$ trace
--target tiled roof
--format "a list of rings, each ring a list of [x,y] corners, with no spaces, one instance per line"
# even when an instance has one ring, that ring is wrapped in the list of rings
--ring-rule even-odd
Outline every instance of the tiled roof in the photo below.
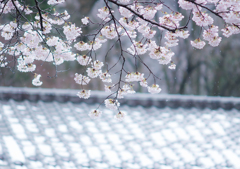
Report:
[[[126,118],[122,123],[113,119],[114,113],[102,107],[103,113],[102,117],[97,120],[93,120],[88,117],[88,112],[99,105],[93,103],[101,100],[105,96],[98,92],[93,92],[92,104],[81,102],[75,98],[75,92],[65,92],[61,90],[51,91],[45,90],[41,93],[37,90],[14,88],[8,91],[9,88],[1,89],[0,100],[0,169],[71,169],[92,168],[101,169],[116,168],[137,169],[141,168],[172,169],[240,169],[240,114],[238,106],[240,102],[238,98],[218,98],[186,96],[169,96],[137,95],[138,97],[129,96],[121,108],[127,114]],[[46,98],[50,96],[57,99],[56,92],[58,97],[68,98],[65,100],[56,101],[56,99],[42,101],[40,98]],[[15,100],[8,98],[10,92],[13,97],[19,96]],[[35,101],[30,99],[23,100],[27,98],[35,98]],[[204,106],[193,107],[196,105],[206,105]],[[141,103],[137,107],[136,103]],[[191,106],[187,105],[191,102]],[[215,105],[211,107],[211,103]]]
[[[175,108],[181,107],[184,108],[199,108],[201,109],[206,108],[215,109],[222,108],[226,110],[236,109],[240,110],[240,98],[232,97],[218,97],[202,96],[180,95],[174,95],[158,94],[154,95],[148,94],[131,94],[133,95],[128,95],[124,97],[125,98],[118,101],[122,104],[126,104],[130,106],[134,106],[141,105],[144,107],[157,106],[155,107],[162,108],[166,107]],[[31,102],[35,102],[39,101],[50,102],[54,101],[61,102],[66,102],[79,103],[84,102],[90,104],[97,103],[101,103],[109,94],[105,92],[97,91],[91,92],[91,97],[87,100],[79,98],[76,94],[79,90],[72,90],[52,89],[30,88],[3,87],[0,87],[0,100],[7,100],[12,99],[16,101],[20,101],[27,100]]]

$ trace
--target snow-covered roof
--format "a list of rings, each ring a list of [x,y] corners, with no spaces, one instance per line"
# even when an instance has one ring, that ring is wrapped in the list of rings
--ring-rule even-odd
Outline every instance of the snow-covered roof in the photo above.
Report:
[[[240,98],[234,98],[209,97],[199,96],[157,95],[139,94],[127,97],[122,103],[121,110],[127,113],[126,119],[122,122],[116,121],[113,117],[115,113],[101,106],[103,113],[101,118],[97,120],[92,120],[88,115],[89,110],[96,108],[106,95],[100,92],[92,92],[92,98],[85,102],[76,97],[76,91],[72,90],[57,90],[17,88],[0,88],[0,169],[70,169],[93,168],[99,169],[118,168],[127,168],[131,169],[148,168],[164,169],[167,168],[185,169],[240,168]]]

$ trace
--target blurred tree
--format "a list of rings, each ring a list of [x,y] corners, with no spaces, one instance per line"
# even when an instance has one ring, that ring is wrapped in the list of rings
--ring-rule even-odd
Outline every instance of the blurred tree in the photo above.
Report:
[[[80,8],[79,12],[83,15],[88,15],[91,11],[94,5],[97,1],[98,0],[78,0],[78,1],[80,4]]]

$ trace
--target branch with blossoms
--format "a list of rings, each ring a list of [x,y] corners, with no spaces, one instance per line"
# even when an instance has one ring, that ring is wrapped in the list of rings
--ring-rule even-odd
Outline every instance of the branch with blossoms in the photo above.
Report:
[[[219,28],[214,21],[214,15],[223,20],[223,24],[221,30],[223,36],[228,37],[234,34],[240,34],[240,3],[237,1],[215,0],[178,0],[179,7],[190,12],[186,17],[181,12],[176,10],[165,1],[157,0],[146,1],[130,0],[103,0],[104,6],[98,10],[97,16],[99,21],[95,22],[89,17],[80,18],[83,25],[79,27],[69,21],[70,17],[67,11],[58,14],[56,6],[65,2],[65,0],[50,0],[44,1],[34,0],[35,5],[31,6],[20,0],[4,0],[0,2],[0,17],[10,16],[13,20],[2,22],[0,26],[1,35],[3,39],[0,43],[1,52],[0,61],[0,67],[8,68],[12,69],[10,65],[13,62],[17,69],[22,72],[31,72],[34,76],[32,84],[36,86],[41,86],[43,82],[40,80],[41,75],[36,72],[36,60],[53,63],[56,69],[55,78],[60,71],[57,66],[70,61],[77,61],[81,66],[85,68],[83,72],[76,72],[74,79],[81,89],[77,94],[80,98],[87,99],[90,97],[91,90],[86,90],[84,86],[88,85],[92,79],[98,78],[104,83],[105,91],[111,93],[103,102],[107,108],[117,112],[115,118],[119,120],[124,119],[125,115],[119,108],[120,104],[118,99],[124,98],[125,95],[135,93],[135,85],[137,84],[147,89],[149,93],[156,94],[162,91],[158,83],[160,79],[152,70],[152,67],[147,64],[143,58],[148,58],[162,65],[168,65],[168,69],[175,69],[176,65],[173,63],[172,58],[175,54],[172,49],[179,45],[179,38],[186,39],[189,37],[188,25],[192,21],[203,30],[198,38],[189,42],[195,49],[202,49],[208,41],[209,46],[217,47],[223,38],[218,34]],[[111,51],[115,46],[119,47],[118,59],[115,63],[107,64],[106,59]],[[82,27],[90,27],[95,25],[99,26],[89,34],[83,34]],[[102,113],[98,108],[90,112],[89,116],[93,118],[100,117]],[[103,61],[99,49],[104,47],[108,47]],[[133,60],[135,67],[128,70],[129,59]],[[139,64],[145,68],[145,72],[138,72]],[[43,2],[47,2],[48,8],[44,10],[42,6]],[[153,79],[154,84],[147,84]],[[159,36],[164,37],[158,42]],[[106,41],[112,44],[107,46]],[[187,18],[184,23],[183,18]],[[148,72],[148,76],[143,75]]]

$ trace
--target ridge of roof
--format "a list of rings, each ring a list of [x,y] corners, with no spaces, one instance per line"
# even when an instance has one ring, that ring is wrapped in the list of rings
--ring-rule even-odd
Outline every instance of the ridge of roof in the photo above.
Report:
[[[122,104],[126,104],[130,106],[135,106],[140,105],[144,107],[157,106],[155,107],[162,108],[166,107],[175,108],[181,107],[186,108],[190,108],[194,107],[202,109],[205,108],[215,109],[222,108],[226,110],[230,110],[234,108],[240,110],[240,98],[236,97],[223,97],[207,96],[185,95],[155,94],[157,95],[142,93],[138,93],[125,96],[124,99],[120,99],[119,102]],[[91,91],[91,97],[87,100],[79,98],[76,94],[79,90],[67,89],[56,89],[38,88],[4,87],[0,87],[0,100],[8,100],[12,99],[16,101],[22,101],[27,100],[31,102],[43,101],[44,102],[50,102],[55,101],[64,103],[69,101],[74,103],[78,103],[83,102],[90,104],[97,103],[102,103],[104,99],[110,95],[108,93],[101,91]]]

